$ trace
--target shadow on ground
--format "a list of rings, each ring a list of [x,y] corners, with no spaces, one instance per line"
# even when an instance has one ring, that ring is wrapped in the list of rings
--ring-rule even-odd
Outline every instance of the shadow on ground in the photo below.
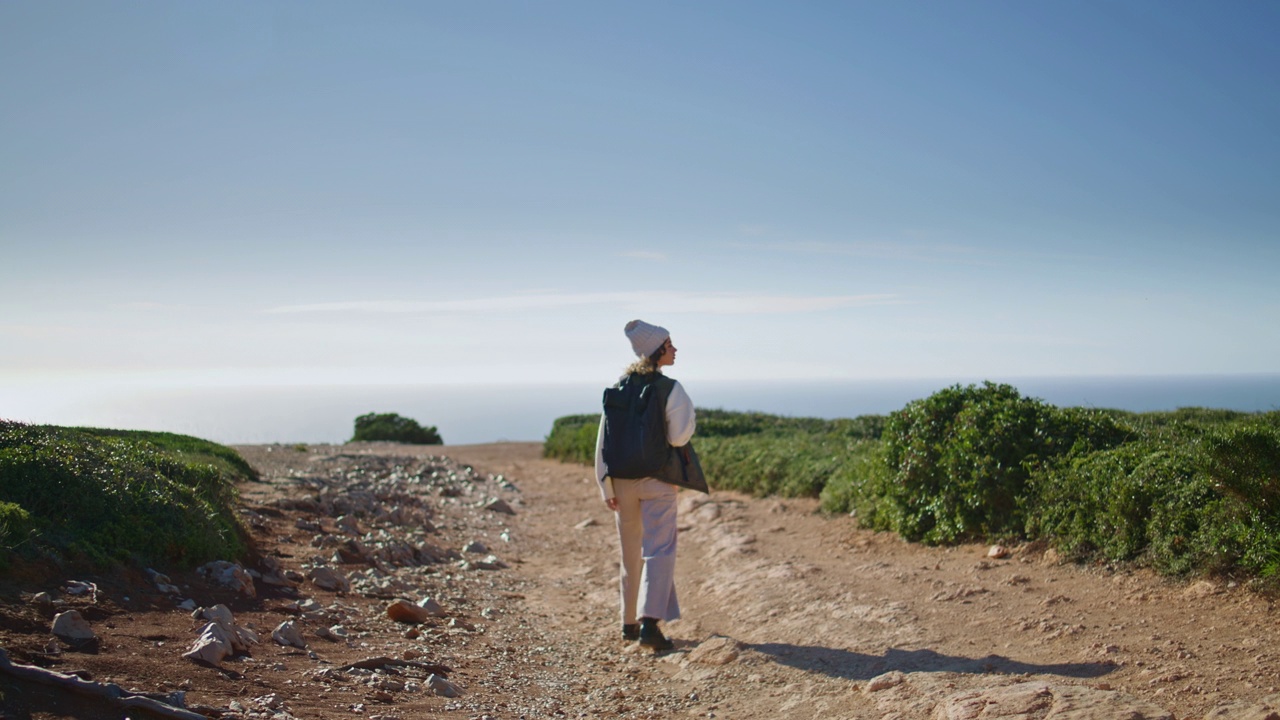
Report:
[[[810,672],[821,673],[830,677],[851,680],[867,680],[889,671],[914,672],[947,672],[973,674],[997,673],[1004,674],[1019,674],[1023,673],[1053,675],[1082,679],[1102,677],[1118,668],[1112,663],[1080,663],[1038,664],[1021,662],[997,655],[975,658],[944,655],[928,649],[912,650],[888,649],[883,656],[869,655],[836,648],[778,643],[751,644],[746,647],[761,653],[784,665]]]

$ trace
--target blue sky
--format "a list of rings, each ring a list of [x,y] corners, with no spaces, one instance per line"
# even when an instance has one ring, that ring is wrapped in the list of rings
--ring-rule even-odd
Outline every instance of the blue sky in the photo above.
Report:
[[[369,3],[0,2],[0,394],[38,405],[40,389],[79,392],[117,384],[178,388],[232,385],[610,381],[629,357],[621,325],[636,316],[669,327],[682,353],[673,374],[686,379],[778,379],[1276,373],[1280,358],[1280,5],[1265,2]]]

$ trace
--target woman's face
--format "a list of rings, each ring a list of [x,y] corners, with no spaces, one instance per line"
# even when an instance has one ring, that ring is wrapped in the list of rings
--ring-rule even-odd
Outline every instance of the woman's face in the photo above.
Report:
[[[674,365],[677,350],[669,337],[664,343],[663,348],[663,354],[658,358],[657,365],[660,367]]]

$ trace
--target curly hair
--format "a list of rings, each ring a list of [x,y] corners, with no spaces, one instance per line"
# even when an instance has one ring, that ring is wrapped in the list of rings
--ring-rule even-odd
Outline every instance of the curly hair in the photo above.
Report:
[[[628,366],[625,370],[625,375],[638,374],[645,375],[662,372],[658,362],[665,353],[668,345],[664,342],[655,352],[646,357],[639,358]]]

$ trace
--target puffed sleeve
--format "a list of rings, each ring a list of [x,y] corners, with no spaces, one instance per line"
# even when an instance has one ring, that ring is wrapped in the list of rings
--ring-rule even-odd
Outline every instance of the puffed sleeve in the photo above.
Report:
[[[605,428],[605,419],[602,413],[597,438],[595,456],[595,467],[597,480],[601,487],[602,497],[607,500],[615,496],[613,487],[612,478],[608,477],[608,469],[602,455],[603,440]]]
[[[693,403],[680,383],[676,381],[667,401],[666,412],[668,443],[673,446],[678,447],[688,444],[694,433],[696,428],[695,413]]]

